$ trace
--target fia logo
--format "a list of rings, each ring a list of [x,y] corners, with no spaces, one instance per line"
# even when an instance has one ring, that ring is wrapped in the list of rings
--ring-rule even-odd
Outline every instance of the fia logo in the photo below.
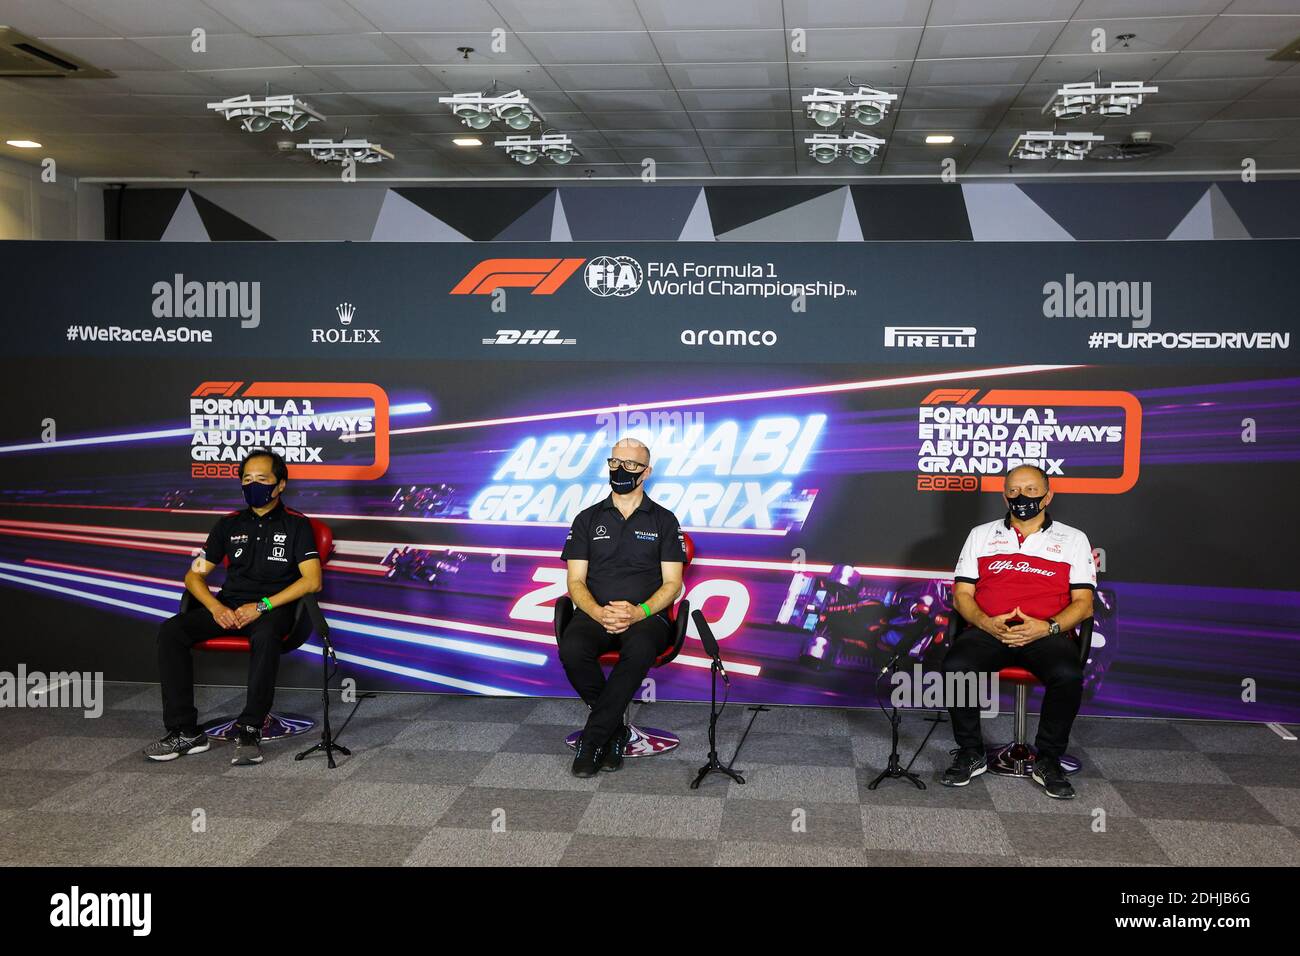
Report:
[[[638,291],[642,284],[643,276],[642,268],[636,260],[626,256],[599,256],[590,260],[584,271],[584,278],[588,289],[594,294],[602,297],[615,296],[629,296]]]

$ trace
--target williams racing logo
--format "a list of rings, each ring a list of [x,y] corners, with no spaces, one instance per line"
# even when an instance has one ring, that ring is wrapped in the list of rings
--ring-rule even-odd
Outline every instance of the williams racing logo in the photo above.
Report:
[[[238,478],[240,464],[252,449],[271,449],[283,455],[295,479],[354,481],[378,479],[386,473],[389,461],[389,402],[386,393],[376,384],[360,383],[206,381],[195,389],[189,399],[190,460],[192,478]],[[366,445],[373,446],[369,464],[354,464],[357,458]]]

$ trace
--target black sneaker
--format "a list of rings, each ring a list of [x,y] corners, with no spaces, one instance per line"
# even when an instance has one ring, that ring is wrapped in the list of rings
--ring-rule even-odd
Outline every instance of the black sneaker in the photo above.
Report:
[[[1032,779],[1043,788],[1049,797],[1056,799],[1074,799],[1076,794],[1065,773],[1056,759],[1039,756],[1035,763],[1032,773]]]
[[[987,762],[983,752],[971,749],[959,748],[949,752],[955,755],[955,759],[943,774],[940,781],[942,785],[950,787],[962,787],[968,785],[973,777],[983,774],[987,769]]]
[[[590,778],[597,774],[604,755],[602,747],[594,747],[584,738],[580,738],[575,749],[575,754],[571,769],[572,775],[582,778]]]
[[[614,734],[607,743],[604,749],[603,759],[600,765],[600,771],[613,772],[620,770],[623,766],[626,749],[630,736],[630,729],[626,726],[622,726]]]
[[[143,754],[149,759],[156,761],[172,761],[180,756],[206,752],[210,747],[209,738],[200,731],[191,736],[177,730],[145,748]]]
[[[235,766],[243,766],[259,764],[263,761],[263,756],[260,746],[260,732],[251,726],[237,725],[238,732],[235,752],[230,763]]]

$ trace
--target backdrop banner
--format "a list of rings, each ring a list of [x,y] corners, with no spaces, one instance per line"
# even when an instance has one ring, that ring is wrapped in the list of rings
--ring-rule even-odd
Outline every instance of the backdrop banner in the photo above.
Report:
[[[697,547],[684,592],[719,637],[738,702],[875,706],[878,671],[899,650],[924,669],[942,660],[956,556],[971,526],[1002,516],[1002,476],[1021,461],[1045,468],[1056,494],[1050,514],[1088,534],[1100,574],[1084,710],[1092,714],[1300,721],[1300,576],[1296,560],[1300,390],[1289,272],[1300,259],[1300,241],[1227,242],[617,244],[4,243],[5,417],[0,432],[0,590],[6,611],[0,668],[103,672],[107,679],[153,681],[156,625],[177,610],[184,571],[219,515],[241,506],[237,467],[250,448],[275,447],[290,463],[289,504],[330,525],[337,540],[322,599],[346,673],[362,687],[498,695],[570,696],[549,623],[565,577],[559,553],[574,514],[609,493],[604,460],[616,436],[636,435],[653,449],[648,495],[675,512]],[[683,654],[653,676],[658,699],[709,699],[709,667],[692,625]],[[280,683],[309,686],[320,674],[316,639],[288,657]],[[198,679],[241,680],[241,662],[206,654]]]

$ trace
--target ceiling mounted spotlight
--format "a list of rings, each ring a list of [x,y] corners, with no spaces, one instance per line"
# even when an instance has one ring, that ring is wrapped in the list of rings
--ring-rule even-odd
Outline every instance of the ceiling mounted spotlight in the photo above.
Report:
[[[251,132],[262,132],[277,123],[289,132],[299,132],[311,122],[323,121],[325,117],[293,94],[267,96],[254,100],[248,93],[215,103],[208,103],[207,108],[222,114],[227,120],[238,119],[242,128]]]
[[[438,103],[449,104],[454,115],[472,129],[480,130],[488,127],[494,120],[498,120],[513,129],[524,130],[540,119],[540,114],[520,89],[502,94],[493,89],[485,92],[456,94],[438,99]]]
[[[359,164],[371,164],[381,162],[385,159],[393,159],[394,155],[377,144],[364,139],[346,139],[338,142],[326,139],[312,139],[297,145],[296,149],[307,150],[314,160],[327,163],[332,162],[343,163],[351,160]]]
[[[812,94],[803,96],[802,100],[807,106],[808,117],[819,125],[828,128],[835,125],[845,116],[864,126],[872,126],[881,122],[892,104],[899,97],[865,86],[858,86],[855,92],[848,93],[826,88],[815,88]]]
[[[1056,159],[1065,160],[1080,160],[1086,157],[1093,147],[1104,140],[1104,136],[1086,132],[1076,132],[1060,133],[1048,131],[1031,131],[1020,134],[1008,154],[1011,158],[1030,160]]]
[[[558,133],[546,133],[536,138],[525,135],[519,136],[509,136],[493,145],[505,149],[508,157],[523,165],[534,165],[539,158],[545,158],[560,165],[565,165],[580,154],[568,134]]]
[[[1128,115],[1143,102],[1145,96],[1158,92],[1158,87],[1139,81],[1115,81],[1108,84],[1102,84],[1099,77],[1097,81],[1065,84],[1058,89],[1040,111],[1045,115],[1050,113],[1058,119],[1069,120],[1092,114],[1108,117]]]
[[[839,157],[842,151],[855,164],[864,165],[872,160],[877,154],[879,148],[885,141],[867,134],[855,132],[850,134],[836,133],[825,133],[813,134],[803,140],[809,149],[809,155],[820,164],[829,164]]]

